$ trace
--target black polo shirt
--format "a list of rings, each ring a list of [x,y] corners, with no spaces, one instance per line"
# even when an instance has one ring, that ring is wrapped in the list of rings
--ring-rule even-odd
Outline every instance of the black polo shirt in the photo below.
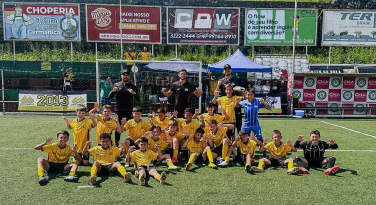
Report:
[[[140,100],[140,96],[137,88],[134,84],[130,83],[125,84],[121,82],[118,82],[114,84],[114,87],[118,87],[119,89],[115,92],[110,91],[109,98],[113,98],[116,94],[116,106],[115,111],[132,111],[134,105],[133,100],[134,97],[136,100]],[[136,94],[134,95],[129,92],[128,89],[132,89]]]
[[[176,109],[179,110],[185,110],[185,108],[189,107],[189,99],[190,93],[195,91],[196,89],[194,85],[186,81],[184,84],[180,84],[182,83],[179,81],[175,81],[177,82],[174,82],[170,90],[171,91],[175,94],[176,102]]]
[[[225,77],[218,80],[222,83],[221,84],[219,88],[221,91],[222,89],[222,96],[226,96],[225,89],[225,85],[229,83],[234,87],[236,86],[240,86],[240,79],[238,77],[234,76],[233,76],[229,79],[228,79]],[[233,94],[234,95],[239,96],[242,95],[238,92],[234,91]]]

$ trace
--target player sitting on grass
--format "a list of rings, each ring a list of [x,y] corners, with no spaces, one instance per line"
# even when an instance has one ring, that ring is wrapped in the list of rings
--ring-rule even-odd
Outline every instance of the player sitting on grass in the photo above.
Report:
[[[77,145],[77,150],[83,159],[83,165],[88,165],[89,163],[89,156],[83,155],[85,153],[82,153],[84,147],[87,141],[90,140],[90,130],[96,126],[95,115],[96,114],[91,113],[90,115],[90,119],[84,118],[87,114],[87,108],[84,106],[78,106],[76,112],[77,116],[78,117],[71,122],[73,123],[70,123],[68,119],[66,117],[62,116],[62,117],[66,122],[68,129],[72,129],[73,131],[73,136],[74,142],[73,144]]]
[[[131,162],[135,164],[136,170],[135,176],[139,179],[140,183],[141,186],[145,185],[146,178],[147,174],[151,175],[152,176],[158,181],[162,184],[164,184],[166,179],[166,173],[163,171],[160,175],[154,166],[152,165],[153,161],[157,160],[157,157],[161,157],[160,147],[156,144],[157,153],[147,149],[148,143],[148,139],[144,137],[142,137],[138,139],[139,149],[135,151],[135,146],[130,147],[128,154],[127,152],[126,161],[127,163]]]
[[[231,154],[233,153],[235,157],[234,161],[237,163],[237,166],[245,165],[245,170],[248,174],[251,170],[251,164],[255,162],[255,157],[254,159],[255,151],[256,147],[258,146],[262,147],[263,145],[262,141],[257,140],[253,132],[251,135],[251,139],[248,138],[248,134],[244,131],[243,130],[238,133],[238,137],[236,137],[236,139],[233,143],[227,155],[227,158],[230,158]]]
[[[117,129],[117,120],[112,119],[114,118],[111,118],[112,113],[112,109],[110,105],[104,105],[102,108],[102,114],[97,115],[96,119],[97,119],[96,139],[99,146],[101,141],[100,136],[103,133],[107,133],[111,135],[112,135],[112,132]],[[93,113],[95,114],[99,108],[99,105],[96,103],[94,103],[94,108],[91,110],[90,110],[89,114]],[[111,137],[112,144],[111,144],[113,147],[114,143],[114,139]],[[115,113],[115,118],[117,119],[117,115]]]
[[[201,126],[200,123],[196,121],[192,120],[193,115],[194,113],[193,109],[189,108],[186,108],[184,112],[184,119],[182,118],[177,119],[179,131],[180,132],[184,135],[184,139],[180,140],[180,146],[182,146],[185,142],[190,134],[195,134],[195,132],[200,126],[204,128],[205,124],[202,117],[201,121],[202,122]],[[178,154],[175,150],[177,149],[174,149],[173,158],[172,160],[175,164],[178,160],[177,159]],[[187,150],[181,150],[182,152],[182,159],[186,158],[188,157],[188,153]],[[175,111],[172,120],[177,113]]]
[[[132,111],[132,113],[133,119],[132,119],[127,122],[125,118],[121,119],[121,124],[122,125],[118,126],[117,133],[122,133],[126,131],[124,130],[129,130],[129,134],[128,138],[125,139],[124,143],[125,153],[128,152],[130,146],[135,146],[136,150],[137,149],[139,148],[137,144],[135,144],[135,141],[140,138],[145,134],[145,132],[150,130],[152,126],[150,123],[141,119],[142,113],[142,108],[139,106],[135,106]],[[125,168],[129,167],[129,163],[126,162],[124,166]]]
[[[300,171],[298,167],[294,167],[294,160],[291,158],[286,158],[287,153],[291,151],[295,152],[297,151],[295,147],[291,145],[291,140],[288,139],[285,144],[281,142],[282,136],[280,131],[278,130],[274,130],[273,133],[273,137],[272,135],[273,142],[268,143],[268,138],[264,138],[264,144],[267,144],[263,147],[261,147],[259,151],[261,152],[265,149],[269,151],[269,159],[265,158],[260,159],[259,162],[258,167],[254,166],[251,167],[252,170],[256,172],[264,172],[264,167],[265,165],[272,166],[279,166],[284,167],[287,165],[288,168],[287,173],[290,174],[296,174]]]
[[[309,166],[322,167],[327,169],[324,173],[325,175],[334,174],[339,170],[339,166],[334,166],[336,159],[334,156],[324,157],[325,149],[337,149],[338,146],[333,139],[329,139],[328,142],[320,141],[320,133],[317,129],[310,132],[310,141],[303,142],[303,136],[299,135],[296,142],[295,141],[294,147],[303,149],[303,157],[298,155],[295,159],[296,163],[299,168],[301,173],[308,174],[308,170],[303,167]]]
[[[216,120],[210,120],[209,123],[209,129],[206,129],[205,132],[208,136],[207,140],[208,144],[215,154],[222,157],[218,164],[217,165],[222,167],[227,166],[230,159],[230,158],[226,157],[229,150],[230,142],[228,138],[227,137],[226,133],[228,129],[234,129],[235,125],[231,124],[220,124],[220,126],[219,127]]]
[[[87,150],[94,159],[93,167],[92,165],[89,181],[90,180],[91,184],[96,184],[97,174],[111,174],[117,170],[123,177],[126,183],[131,180],[131,173],[129,172],[127,173],[124,167],[118,162],[114,161],[119,158],[121,153],[121,149],[113,146],[111,146],[111,135],[107,133],[100,134],[100,145]],[[88,141],[85,146],[84,153],[86,153],[87,147],[91,147],[92,141]]]
[[[215,104],[218,103],[223,108],[224,108],[229,117],[228,119],[224,120],[225,125],[226,124],[230,124],[235,125],[235,110],[234,112],[235,107],[239,107],[239,102],[241,101],[241,97],[235,96],[233,94],[233,87],[230,83],[225,85],[225,90],[226,96],[224,96],[220,97],[217,101],[217,99],[219,96],[219,91],[215,91],[215,96],[212,101],[214,105]],[[231,130],[228,130],[227,135],[233,142],[235,139],[235,129]]]
[[[168,113],[168,117],[166,117],[166,113],[164,109],[163,108],[159,108],[157,111],[158,116],[155,116],[156,113],[153,112],[149,117],[151,120],[148,121],[153,125],[162,127],[161,128],[162,130],[162,133],[168,130],[168,124],[172,114]]]
[[[152,137],[148,137],[148,145],[147,149],[152,151],[154,152],[158,152],[157,147],[159,147],[161,151],[161,156],[155,161],[157,165],[158,164],[161,163],[165,159],[168,166],[168,169],[171,170],[179,171],[180,169],[179,167],[175,166],[171,160],[171,155],[170,157],[171,150],[169,146],[171,145],[171,138],[168,139],[170,140],[165,141],[162,139],[160,139],[161,132],[162,128],[158,126],[154,126],[151,130],[152,130]]]
[[[199,163],[206,163],[206,165],[209,160],[209,164],[208,167],[211,168],[217,168],[217,167],[213,162],[213,156],[215,159],[218,155],[212,152],[209,146],[207,146],[207,140],[205,136],[204,135],[205,131],[200,126],[196,131],[194,136],[190,135],[187,141],[183,144],[182,148],[184,149],[188,149],[190,156],[189,160],[186,166],[185,170],[188,171],[194,162]]]
[[[40,185],[46,185],[48,182],[47,172],[69,172],[69,174],[64,180],[67,182],[76,182],[80,179],[74,175],[76,172],[81,160],[81,156],[77,152],[77,147],[75,144],[72,149],[70,146],[66,144],[69,139],[69,134],[67,130],[62,130],[57,133],[57,143],[51,144],[52,137],[47,137],[44,143],[36,145],[34,148],[36,150],[40,150],[48,153],[48,160],[43,159],[43,157],[38,158],[37,162],[38,166],[38,170],[39,182]],[[68,162],[71,156],[76,156],[76,161],[68,164]]]
[[[214,113],[215,107],[213,103],[212,102],[208,102],[206,105],[206,109],[208,113],[205,113],[199,116],[198,109],[196,111],[194,117],[193,115],[193,119],[201,119],[201,116],[203,116],[205,124],[205,127],[208,127],[209,125],[209,121],[211,120],[215,120],[219,123],[225,120],[229,119],[229,117],[227,114],[225,109],[224,108],[220,109],[222,110],[222,115],[221,115]]]
[[[175,119],[169,121],[169,126],[167,131],[162,135],[161,136],[166,142],[168,141],[172,141],[172,143],[173,151],[172,153],[173,157],[172,161],[175,162],[177,162],[177,158],[179,150],[180,144],[180,142],[184,139],[184,135],[180,132],[178,132],[178,123]]]

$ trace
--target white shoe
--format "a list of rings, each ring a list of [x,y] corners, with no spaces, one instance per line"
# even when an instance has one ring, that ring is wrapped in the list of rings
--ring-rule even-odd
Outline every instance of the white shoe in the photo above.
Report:
[[[221,162],[223,163],[218,164],[218,166],[223,167],[228,166],[229,163],[225,161]]]
[[[130,166],[129,163],[125,163],[124,166],[126,168],[128,168]]]

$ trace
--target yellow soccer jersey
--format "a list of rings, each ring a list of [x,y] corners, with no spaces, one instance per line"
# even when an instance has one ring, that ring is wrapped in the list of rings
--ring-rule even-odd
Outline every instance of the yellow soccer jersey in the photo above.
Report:
[[[136,60],[136,54],[134,52],[130,53],[130,54],[129,56],[129,52],[127,52],[123,55],[125,56],[127,60]],[[135,63],[131,62],[127,62],[127,65],[132,65]]]
[[[105,120],[102,114],[99,114],[97,117],[97,122],[96,139],[98,144],[100,144],[100,135],[104,133],[107,133],[111,135],[114,130],[116,130],[117,125],[116,121],[112,118],[108,119],[110,120]],[[114,140],[112,136],[112,145],[114,145]]]
[[[75,153],[72,151],[70,146],[68,145],[64,148],[63,149],[59,148],[57,143],[53,143],[53,144],[43,146],[42,151],[48,153],[48,160],[49,162],[62,163],[68,163],[69,160],[71,156],[75,156]]]
[[[212,120],[216,120],[218,124],[219,123],[223,121],[225,117],[221,115],[217,114],[213,114],[212,116],[207,113],[203,114],[202,115],[204,117],[205,127],[209,127],[209,121]],[[196,117],[198,118],[199,120],[201,116],[201,115],[200,115]]]
[[[84,147],[86,142],[90,140],[90,132],[92,128],[92,123],[93,123],[91,119],[86,118],[79,122],[78,123],[77,119],[74,119],[71,124],[71,127],[73,131],[73,134],[74,144],[76,144],[78,148],[77,151],[78,153],[82,153]]]
[[[129,130],[129,138],[130,138],[134,141],[135,141],[140,138],[146,133],[144,132],[150,131],[150,130],[152,127],[153,126],[149,123],[143,120],[140,120],[138,123],[134,121],[134,119],[130,120],[124,125],[124,129]]]
[[[190,123],[186,123],[185,119],[181,118],[179,119],[177,119],[178,124],[179,132],[183,133],[184,129],[185,130],[187,131],[187,134],[195,134],[196,130],[202,125],[196,121],[193,120],[192,119]],[[182,146],[185,143],[186,139],[182,139],[180,143]]]
[[[143,166],[147,166],[151,164],[152,162],[152,161],[156,160],[158,155],[154,152],[150,150],[147,150],[143,152],[139,150],[136,150],[130,154],[131,160],[131,162],[135,164],[137,168],[138,167]]]
[[[106,148],[105,151],[101,146],[97,146],[88,150],[91,156],[93,156],[94,160],[95,161],[103,165],[108,165],[114,163],[116,159],[120,157],[121,151],[121,149],[113,146],[109,146],[107,150]]]
[[[168,118],[163,119],[165,120],[159,120],[161,119],[157,116],[155,117],[153,117],[152,120],[155,126],[160,126],[162,129],[167,128],[168,128],[168,124],[170,119]]]
[[[265,150],[266,148],[269,152],[269,158],[274,158],[278,157],[282,158],[286,158],[287,153],[291,151],[291,147],[286,145],[285,144],[281,142],[281,145],[277,148],[274,143],[275,142],[271,142],[266,145],[265,146]]]
[[[141,60],[149,60],[149,57],[151,57],[151,53],[149,52],[142,52],[140,53],[141,57]]]
[[[153,152],[157,152],[158,150],[153,146],[155,145],[159,145],[160,147],[161,152],[163,149],[167,148],[168,144],[168,143],[161,139],[160,138],[156,141],[153,140],[152,137],[149,137],[148,142],[148,148],[146,149],[153,151]]]
[[[210,128],[205,128],[205,133],[209,133],[210,137],[210,140],[213,141],[216,146],[220,146],[223,142],[223,139],[228,137],[227,136],[226,133],[228,129],[227,127],[221,127],[223,128],[218,128],[216,133],[212,133],[209,129]]]
[[[224,96],[220,98],[217,101],[218,104],[222,106],[221,107],[225,109],[227,114],[229,117],[229,119],[228,120],[224,120],[224,123],[234,123],[235,121],[235,111],[234,111],[236,103],[236,98],[237,100],[238,96],[233,96],[230,98]]]
[[[247,144],[242,141],[238,141],[236,144],[236,145],[239,149],[242,155],[243,154],[250,154],[252,157],[253,158],[257,144],[254,140],[248,140]]]
[[[190,140],[187,144],[187,150],[189,150],[189,155],[194,154],[192,153],[196,153],[198,155],[202,153],[206,146],[206,143],[203,141],[196,142],[193,138],[193,140]]]
[[[174,139],[172,138],[177,138],[180,142],[183,138],[184,140],[184,137],[182,133],[180,132],[176,132],[172,135],[171,136],[170,131],[165,131],[165,133],[161,134],[160,138],[164,140],[165,141],[167,141],[167,136],[170,136],[171,137],[171,141]]]
[[[218,81],[219,80],[211,81],[210,79],[209,86],[209,95],[214,95],[216,87],[217,87]]]

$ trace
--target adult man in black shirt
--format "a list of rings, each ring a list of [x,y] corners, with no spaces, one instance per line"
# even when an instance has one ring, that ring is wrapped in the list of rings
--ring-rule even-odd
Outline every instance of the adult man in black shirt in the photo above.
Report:
[[[218,80],[216,91],[222,90],[222,95],[225,96],[225,85],[230,83],[232,86],[233,87],[242,85],[239,83],[241,83],[239,78],[235,76],[232,76],[232,69],[230,65],[228,64],[226,64],[223,69],[223,74],[226,76]],[[241,129],[242,123],[242,119],[241,108],[239,107],[235,107],[234,111],[235,113],[235,121],[236,119],[235,128],[236,126],[238,133]],[[233,94],[234,95],[238,96],[242,96],[243,94],[239,92],[234,91]]]
[[[282,89],[283,84],[284,86],[284,81],[282,80],[280,84],[278,83],[277,79],[273,79],[273,82],[270,88],[270,93],[280,93]]]
[[[121,72],[121,77],[122,81],[120,82],[115,83],[114,86],[113,90],[109,93],[109,98],[113,98],[116,94],[116,106],[115,111],[118,115],[118,119],[120,120],[124,118],[129,119],[131,119],[132,115],[133,103],[133,98],[140,100],[140,98],[139,93],[137,88],[134,84],[130,83],[130,72],[127,70],[123,70],[125,71]],[[119,147],[119,142],[121,133],[115,132],[115,145]]]
[[[170,97],[174,93],[176,98],[175,103],[175,110],[178,112],[177,117],[179,118],[183,118],[185,109],[190,107],[189,102],[189,96],[191,92],[197,97],[201,97],[201,92],[200,88],[195,88],[195,86],[187,81],[187,72],[185,69],[181,69],[178,74],[180,80],[173,83],[172,86],[169,91],[166,92],[167,88],[162,88],[161,91],[166,97]]]

